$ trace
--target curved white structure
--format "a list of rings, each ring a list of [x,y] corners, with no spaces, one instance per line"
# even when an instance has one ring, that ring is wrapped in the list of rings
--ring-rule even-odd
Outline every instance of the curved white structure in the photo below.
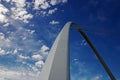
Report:
[[[70,26],[74,26],[81,34],[85,39],[90,46],[93,50],[95,53],[95,54],[100,61],[103,66],[108,74],[110,76],[111,80],[115,80],[115,79],[111,72],[107,66],[104,62],[100,55],[99,55],[97,51],[90,41],[85,34],[80,28],[78,25],[72,22],[69,22],[65,24],[65,25],[57,37],[51,49],[47,59],[44,66],[42,71],[41,72],[39,80],[70,80],[70,74],[69,70],[70,72],[69,67],[70,69],[69,60],[69,31]]]
[[[57,37],[51,49],[48,57],[46,61],[42,71],[40,75],[40,79],[38,80],[70,80],[69,77],[70,79],[69,70],[69,56],[68,52],[69,46],[68,47],[69,43],[68,45],[69,41],[69,28],[71,24],[71,22],[67,23]]]

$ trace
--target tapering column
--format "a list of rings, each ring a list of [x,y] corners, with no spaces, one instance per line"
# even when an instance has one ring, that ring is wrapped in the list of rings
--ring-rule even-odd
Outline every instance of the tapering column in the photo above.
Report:
[[[70,74],[69,70],[70,72],[69,67],[70,67],[69,64],[69,45],[68,47],[69,43],[69,28],[71,24],[71,22],[68,22],[61,31],[57,37],[51,49],[47,59],[44,66],[42,71],[40,75],[40,79],[38,80],[70,80],[69,77],[70,79]]]

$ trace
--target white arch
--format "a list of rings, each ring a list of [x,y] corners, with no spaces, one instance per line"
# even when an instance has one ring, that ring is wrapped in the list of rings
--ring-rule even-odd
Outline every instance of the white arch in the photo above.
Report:
[[[102,65],[105,69],[109,76],[110,76],[111,80],[115,80],[115,79],[111,72],[103,60],[101,56],[100,56],[95,48],[90,41],[86,35],[80,28],[78,25],[72,22],[69,22],[65,24],[65,25],[57,37],[51,49],[47,59],[44,66],[42,71],[41,72],[39,80],[70,80],[70,74],[69,70],[70,72],[69,68],[70,64],[69,66],[69,34],[70,26],[72,26],[76,28],[85,39],[89,45],[95,53],[95,54],[100,62],[101,62]]]

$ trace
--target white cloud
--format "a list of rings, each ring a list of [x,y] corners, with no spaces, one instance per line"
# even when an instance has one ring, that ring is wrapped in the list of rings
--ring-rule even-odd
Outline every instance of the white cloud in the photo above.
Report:
[[[33,4],[34,2],[34,10],[40,10],[39,14],[37,13],[39,15],[42,14],[44,16],[48,16],[56,12],[58,9],[58,8],[54,6],[56,5],[60,5],[58,4],[66,3],[68,1],[66,0],[49,0],[51,1],[45,0],[34,0]],[[53,8],[55,9],[50,9]]]
[[[43,45],[40,50],[40,53],[44,55],[47,55],[48,53],[49,47],[48,47],[45,45]]]
[[[0,23],[8,23],[8,20],[6,16],[5,16],[9,11],[5,6],[0,3]]]
[[[44,64],[44,62],[43,61],[39,61],[35,63],[35,66],[39,68],[42,68]]]
[[[78,58],[72,60],[71,68],[71,79],[74,80],[103,80],[103,75],[97,73],[93,73],[93,71],[89,68],[87,67],[85,62],[81,62],[80,59],[76,59]],[[75,69],[72,67],[73,65],[75,67],[77,72],[75,74],[74,71]],[[73,72],[72,73],[72,71],[73,71]],[[104,78],[105,78],[105,77],[104,76]]]
[[[4,51],[1,47],[0,50],[0,55],[6,54],[5,53],[5,49]]]
[[[3,33],[0,33],[0,40],[3,40],[5,38]]]
[[[35,72],[40,73],[40,70],[35,66],[31,66],[32,70]]]
[[[6,17],[7,16],[5,16],[2,14],[0,14],[0,22],[3,23],[7,23],[8,21]]]
[[[37,12],[40,14],[38,15],[43,14],[45,16],[47,16],[54,13],[54,12],[58,10],[56,9],[58,8],[54,8],[56,6],[54,5],[57,5],[62,4],[67,2],[67,0],[49,0],[51,1],[45,0],[34,0],[30,2],[27,2],[27,0],[3,0],[7,2],[5,3],[10,6],[9,7],[5,6],[7,7],[3,6],[5,5],[0,3],[0,18],[1,16],[0,22],[5,24],[7,24],[3,26],[8,26],[10,22],[9,22],[12,17],[13,19],[23,21],[24,23],[28,23],[30,19],[32,19],[34,15],[32,15],[29,11],[28,13],[28,9],[32,7]],[[51,7],[52,9],[53,7],[54,9],[51,10]],[[8,13],[7,17],[6,14],[6,13]]]
[[[58,21],[53,20],[49,22],[49,24],[54,25],[61,23]]]
[[[47,14],[47,12],[45,11],[40,11],[40,13],[44,16],[48,15]]]
[[[21,54],[22,55],[18,55],[20,59],[30,59],[30,57],[28,56],[24,56]]]
[[[44,0],[35,0],[34,5],[34,9],[39,9],[39,6],[44,3]]]
[[[48,54],[49,47],[48,47],[41,42],[41,40],[37,41],[34,37],[35,37],[34,34],[35,30],[26,29],[19,24],[20,23],[17,23],[13,24],[18,26],[13,27],[15,26],[11,26],[11,28],[15,28],[15,31],[7,31],[4,33],[1,32],[0,35],[0,55],[3,56],[1,55],[13,54],[13,55],[15,54],[17,59],[15,60],[17,64],[18,63],[20,62],[21,64],[22,66],[22,64],[27,66],[29,68],[38,73],[39,73],[39,72],[41,69],[44,63],[42,60],[44,57],[45,59],[46,54]],[[32,56],[32,58],[29,54],[29,52]],[[33,61],[33,63],[30,62]],[[14,79],[13,77],[12,79]]]
[[[5,68],[7,67],[0,67],[0,80],[37,80],[39,75],[38,73],[33,73],[35,72],[24,70],[26,69],[21,69],[21,68],[16,70]]]
[[[16,49],[18,48],[14,49],[13,53],[15,54],[18,53],[18,49]]]
[[[13,7],[11,9],[12,14],[11,17],[16,20],[20,20],[26,23],[30,22],[28,20],[32,18],[33,16],[33,15],[28,13],[25,8],[20,8],[22,7],[18,8],[20,7],[17,8]]]
[[[96,75],[98,76],[94,76],[91,80],[101,80],[102,76],[103,75]]]
[[[50,4],[54,6],[55,5],[59,4],[60,3],[66,3],[68,1],[66,0],[51,0],[50,3]]]
[[[38,10],[41,9],[46,9],[50,7],[49,3],[47,1],[43,0],[35,0],[34,5],[34,9]]]
[[[7,2],[6,4],[10,5],[8,6],[10,7],[5,7],[3,3],[2,5],[0,2],[0,22],[4,24],[4,26],[8,26],[11,22],[11,19],[20,20],[25,23],[28,23],[29,21],[29,19],[33,18],[33,15],[28,12],[26,6],[25,8],[26,4],[26,0],[3,0]]]
[[[33,16],[28,10],[26,7],[26,0],[3,0],[7,2],[2,4],[2,1],[0,4],[0,26],[1,24],[9,27],[1,27],[0,29],[2,29],[0,33],[0,56],[6,55],[8,54],[12,54],[16,62],[17,63],[22,62],[21,66],[22,65],[29,66],[28,68],[32,68],[35,71],[39,72],[42,67],[44,64],[44,62],[42,61],[48,53],[49,47],[48,47],[41,42],[41,40],[36,40],[35,37],[37,37],[33,34],[35,34],[35,30],[28,29],[24,28],[23,24],[21,25],[18,21],[26,23],[30,22],[28,21],[33,18]],[[24,72],[20,70],[21,71],[12,70],[5,68],[0,68],[0,80],[6,80],[4,79],[15,80],[33,80],[37,79],[38,75],[34,74],[34,72]],[[42,11],[43,9],[44,14],[53,14],[56,10],[57,12],[57,8],[51,8],[55,6],[51,6],[49,1],[44,0],[40,0],[44,2],[37,3],[35,2],[34,1],[33,5],[35,9],[35,10]],[[46,13],[44,12],[45,10],[46,12]],[[36,1],[38,0],[33,0]],[[33,60],[36,59],[35,61]],[[16,61],[19,60],[18,62]],[[10,23],[10,27],[9,25]],[[14,64],[12,65],[14,66]],[[12,68],[14,69],[14,67]],[[31,63],[32,62],[34,63]]]
[[[57,0],[51,0],[50,4],[51,2],[51,5],[56,5],[57,4]]]
[[[50,7],[48,3],[49,2],[43,2],[45,3],[41,5],[41,7],[42,9],[46,9]]]
[[[5,38],[5,34],[0,32],[0,55],[3,55],[8,54],[9,51],[7,50],[4,49],[10,47],[11,43],[11,41],[7,38]]]
[[[56,12],[56,11],[59,9],[55,8],[50,10],[49,9],[48,14],[52,14]]]
[[[26,30],[28,33],[32,34],[36,31],[34,30],[28,30],[30,29]]]
[[[7,52],[3,55],[8,54],[21,54],[22,51],[22,55],[24,53],[34,53],[35,51],[39,51],[40,45],[43,43],[39,41],[37,41],[35,40],[33,35],[35,31],[35,30],[26,29],[22,27],[18,24],[15,23],[14,25],[18,25],[14,27],[11,26],[11,28],[16,28],[16,30],[14,31],[7,31],[4,33],[0,32],[0,48],[4,49],[1,51],[3,52],[3,50],[4,50]],[[7,35],[6,37],[4,36]],[[36,48],[37,47],[39,48]]]
[[[48,49],[49,51],[49,47],[48,47],[45,45],[42,46],[40,51],[43,52],[47,51]]]
[[[80,45],[85,46],[87,45],[87,42],[84,40],[82,40],[80,44]]]
[[[9,11],[4,5],[0,4],[0,13],[5,14]]]
[[[42,60],[44,58],[40,55],[36,54],[32,56],[32,59],[35,60]]]
[[[11,0],[12,3],[15,3],[16,7],[21,8],[21,7],[25,7],[26,3],[25,5],[26,0]]]

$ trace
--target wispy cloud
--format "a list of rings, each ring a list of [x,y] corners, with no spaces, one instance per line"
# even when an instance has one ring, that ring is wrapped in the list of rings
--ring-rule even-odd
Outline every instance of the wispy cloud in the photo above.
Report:
[[[56,5],[60,3],[66,3],[68,1],[66,0],[58,0],[60,1],[56,0],[51,0],[50,3],[52,5]]]
[[[0,67],[0,80],[22,80],[20,79],[25,80],[29,80],[27,79],[32,80],[38,80],[38,76],[39,74],[29,71],[28,71],[24,69],[20,68],[16,70],[11,69],[4,67]]]
[[[53,9],[52,9],[48,11],[48,15],[55,13],[58,9],[59,8],[55,8]]]
[[[86,68],[86,63],[82,62],[78,59],[74,59],[72,62],[72,66],[71,64],[72,67],[71,69],[72,73],[71,71],[72,75],[71,73],[71,79],[74,80],[102,80],[103,76],[100,74],[96,74],[92,73],[90,69]],[[72,68],[75,68],[77,69],[72,70]],[[74,71],[76,72],[73,72]]]
[[[9,7],[4,5],[3,3],[0,3],[0,9],[1,9],[0,13],[1,19],[0,17],[0,22],[6,24],[10,24],[10,20],[11,18],[15,20],[20,20],[25,23],[28,23],[29,22],[29,18],[30,19],[34,16],[28,12],[25,6],[26,6],[26,1],[24,0],[16,0],[18,1],[12,0],[4,0],[4,4],[5,3],[9,5]]]
[[[22,80],[28,80],[26,79],[33,80],[37,80],[38,75],[33,75],[35,74],[39,74],[44,64],[44,61],[41,59],[44,58],[48,55],[49,46],[48,48],[45,44],[42,43],[42,39],[37,40],[36,38],[35,40],[35,30],[33,29],[27,29],[23,26],[17,21],[15,19],[11,18],[10,23],[10,25],[6,27],[0,27],[3,31],[3,33],[1,30],[0,35],[0,57],[4,57],[7,61],[8,58],[3,56],[11,55],[11,59],[13,59],[16,64],[13,64],[13,63],[12,60],[8,62],[14,65],[10,67],[12,67],[12,69],[8,68],[2,64],[1,60],[0,63],[4,68],[0,68],[0,79],[3,80],[20,80],[22,76]],[[17,68],[19,69],[19,65],[20,63],[24,69],[25,68],[27,67],[29,69],[27,72],[27,70],[21,71],[23,70],[15,71],[17,70],[13,70]],[[9,66],[9,64],[5,64],[8,66]],[[42,57],[40,60],[40,56]],[[29,73],[29,70],[31,71]],[[14,76],[15,75],[17,76]]]
[[[34,5],[34,9],[38,10],[41,9],[46,9],[50,7],[49,3],[47,1],[43,0],[35,0]]]
[[[44,16],[48,16],[56,12],[58,9],[59,8],[55,7],[55,5],[62,4],[67,2],[67,0],[58,0],[60,1],[56,0],[52,0],[48,1],[44,0],[34,0],[30,2],[28,2],[25,0],[16,0],[18,1],[12,0],[1,0],[0,3],[1,1],[0,6],[0,18],[1,16],[0,21],[0,23],[4,24],[4,26],[8,26],[10,24],[10,20],[11,18],[15,20],[19,20],[25,23],[28,23],[30,19],[31,19],[35,16],[28,10],[31,8],[32,8],[33,12],[35,10],[37,15],[41,15],[42,14]],[[10,6],[8,6],[4,5],[4,3],[8,5]],[[26,7],[28,6],[28,5],[32,7]]]
[[[61,23],[58,21],[53,20],[49,22],[49,24],[54,25]]]
[[[0,57],[6,59],[4,60],[8,60],[9,55],[10,56],[10,60],[9,63],[13,65],[11,66],[9,66],[9,64],[4,65],[1,60],[0,63],[0,80],[37,80],[40,74],[40,72],[44,64],[44,60],[45,60],[50,48],[42,42],[42,39],[36,39],[36,30],[32,29],[29,29],[24,26],[25,25],[29,23],[31,19],[35,19],[34,18],[35,13],[30,12],[30,10],[37,12],[41,14],[41,11],[44,16],[48,16],[51,15],[57,11],[59,9],[54,5],[63,4],[67,2],[67,0],[56,0],[56,2],[55,3],[51,2],[54,0],[46,1],[48,0],[32,0],[31,2],[27,2],[27,0],[0,0],[0,40]],[[53,20],[51,23],[53,25],[58,24],[61,22]],[[53,36],[54,35],[49,34],[49,35]],[[33,24],[34,26],[36,25],[34,24]]]
[[[6,55],[16,55],[11,57],[15,58],[14,59],[15,63],[20,63],[20,64],[25,66],[29,68],[31,70],[30,74],[28,71],[29,74],[26,73],[28,72],[22,73],[20,69],[20,71],[16,71],[7,69],[5,72],[3,68],[2,68],[0,72],[0,76],[3,76],[1,77],[0,78],[1,79],[6,79],[13,80],[13,79],[17,80],[22,79],[19,77],[23,77],[23,79],[22,80],[30,79],[28,78],[26,77],[29,76],[27,77],[32,77],[32,79],[29,80],[33,80],[33,77],[35,78],[34,80],[35,80],[37,76],[32,73],[36,72],[35,74],[39,73],[42,68],[44,64],[44,63],[43,59],[48,55],[49,47],[48,47],[41,42],[41,40],[36,40],[34,37],[35,32],[34,34],[34,32],[35,30],[26,29],[23,27],[18,24],[15,24],[20,26],[16,26],[19,28],[15,30],[10,30],[3,33],[1,31],[0,36],[0,57],[4,56],[4,55],[8,56]],[[15,68],[19,66],[14,66],[14,63],[13,65],[13,69],[17,69]],[[25,77],[25,79],[23,74],[27,75],[27,76]],[[14,29],[14,26],[10,26],[13,27]],[[3,57],[6,58],[7,60],[7,57]],[[11,62],[10,62],[11,64],[13,63]],[[2,65],[3,66],[4,68],[4,65]],[[7,38],[6,36],[7,34]],[[17,76],[14,76],[15,75]]]
[[[38,12],[39,16],[41,14],[44,16],[48,16],[56,12],[58,9],[56,6],[56,5],[63,4],[67,3],[67,0],[49,0],[51,1],[43,0],[36,0],[32,3],[34,3],[34,10],[40,10],[39,14]],[[53,10],[53,8],[54,8],[54,9]]]
[[[4,5],[0,4],[0,23],[5,24],[9,23],[8,22],[8,20],[6,16],[5,16],[9,11]]]

